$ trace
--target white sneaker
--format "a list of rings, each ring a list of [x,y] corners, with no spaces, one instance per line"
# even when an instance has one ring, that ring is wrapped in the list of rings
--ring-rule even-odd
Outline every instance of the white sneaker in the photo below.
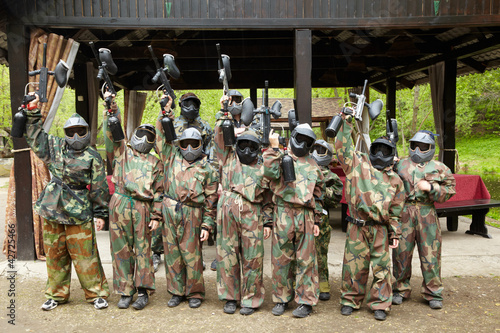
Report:
[[[58,302],[52,299],[48,299],[45,303],[42,304],[41,309],[48,311],[52,310],[58,306]]]
[[[93,303],[94,303],[94,307],[97,309],[103,309],[108,307],[108,304],[106,300],[102,298],[98,298],[96,299],[95,299]]]

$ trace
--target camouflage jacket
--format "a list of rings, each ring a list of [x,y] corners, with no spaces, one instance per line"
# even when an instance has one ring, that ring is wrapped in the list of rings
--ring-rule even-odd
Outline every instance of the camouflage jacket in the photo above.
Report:
[[[338,175],[331,171],[328,166],[320,166],[320,169],[324,177],[325,181],[325,186],[324,203],[325,207],[330,208],[335,208],[342,198],[342,194],[343,184]]]
[[[403,181],[404,186],[407,196],[407,201],[415,201],[427,203],[439,202],[440,203],[447,201],[456,193],[455,189],[456,181],[448,167],[441,162],[433,160],[423,163],[414,163],[408,156],[407,158],[400,160],[396,165],[397,172]],[[433,186],[430,192],[420,190],[415,188],[415,185],[421,180],[426,180]]]
[[[209,158],[210,161],[214,158],[213,154],[213,131],[211,127],[208,122],[204,120],[199,116],[191,122],[185,117],[182,115],[180,115],[174,119],[173,124],[177,137],[179,138],[185,129],[193,127],[199,130],[203,139],[204,152]]]
[[[246,200],[254,204],[261,204],[263,213],[261,220],[263,224],[269,223],[272,219],[272,214],[273,208],[269,191],[269,181],[264,176],[263,164],[257,160],[252,164],[248,165],[241,163],[235,150],[234,147],[225,147],[221,127],[223,118],[216,121],[215,130],[214,146],[217,153],[217,159],[219,167],[220,179],[222,190],[240,194]]]
[[[111,132],[107,125],[107,115],[104,115],[103,128],[105,135],[105,141],[106,151],[113,150],[113,170],[112,181],[115,185],[115,192],[137,200],[151,202],[150,211],[150,220],[162,221],[162,214],[161,210],[162,204],[163,182],[163,166],[160,160],[155,156],[150,153],[146,154],[138,152],[123,140],[119,142],[114,142]],[[119,118],[119,110],[117,115]]]
[[[355,150],[351,139],[352,125],[345,120],[342,129],[337,136],[336,141],[337,155],[339,163],[346,174],[346,180],[345,197],[348,204],[350,213],[352,217],[364,220],[373,220],[389,226],[390,238],[398,238],[401,233],[400,222],[400,215],[404,206],[405,194],[403,183],[399,177],[392,169],[392,167],[388,167],[381,171],[374,168],[371,164],[367,154]]]
[[[36,109],[31,111],[25,110],[28,118],[26,128],[25,138],[33,151],[47,166],[52,175],[52,179],[47,185],[41,194],[34,207],[38,214],[49,221],[61,224],[78,225],[89,222],[96,218],[108,218],[109,190],[102,158],[95,148],[89,146],[82,150],[78,151],[73,150],[66,144],[65,139],[50,135],[43,130],[42,117],[40,110]]]
[[[323,175],[314,159],[308,155],[303,157],[297,157],[289,150],[290,155],[294,161],[294,167],[296,179],[295,182],[285,183],[282,174],[282,169],[281,162],[283,154],[280,150],[270,148],[263,152],[264,168],[264,174],[270,181],[270,188],[273,193],[273,200],[274,204],[279,204],[283,201],[290,204],[302,206],[314,210],[315,219],[314,223],[319,224],[321,221],[323,201],[323,196],[325,192],[325,184]]]
[[[208,156],[204,155],[198,159],[190,163],[184,159],[179,149],[171,143],[166,141],[159,118],[156,124],[156,149],[164,165],[164,172],[165,176],[164,187],[164,195],[172,199],[189,206],[202,207],[203,211],[203,217],[202,226],[211,231],[214,228],[217,208],[217,200],[218,180],[217,173],[208,160]]]

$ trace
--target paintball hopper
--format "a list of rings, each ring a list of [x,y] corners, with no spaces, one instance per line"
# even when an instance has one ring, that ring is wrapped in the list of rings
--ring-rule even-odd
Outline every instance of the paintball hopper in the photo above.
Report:
[[[232,77],[231,73],[230,64],[230,57],[227,55],[223,54],[221,55],[222,63],[222,69],[219,62],[218,68],[219,72],[219,82],[223,84],[224,78],[224,73],[227,80],[228,81],[230,81]]]
[[[54,71],[54,75],[56,82],[60,88],[62,88],[66,85],[67,81],[67,73],[69,69],[69,67],[66,62],[61,59],[57,65]]]
[[[254,107],[253,103],[250,98],[249,99],[248,97],[243,100],[242,105],[241,119],[242,123],[246,126],[248,126],[252,123],[253,117],[253,113]]]
[[[172,78],[177,79],[180,77],[180,72],[177,66],[176,67],[174,56],[170,54],[163,54],[164,66],[166,73],[172,77]],[[154,79],[153,82],[157,82]]]
[[[288,119],[289,129],[291,133],[299,123],[297,119],[296,118],[296,113],[294,109],[292,109],[288,111]]]
[[[386,132],[388,135],[391,141],[395,144],[398,142],[399,138],[398,133],[398,129],[397,120],[393,118],[389,118],[391,119],[386,122]]]
[[[371,120],[374,120],[379,116],[384,105],[383,101],[379,99],[376,100],[370,104],[365,103],[366,107],[367,106],[369,114]]]
[[[114,75],[117,71],[117,67],[112,58],[111,52],[109,49],[105,48],[100,48],[99,51],[99,59],[101,62],[103,67],[105,67],[109,74]],[[99,72],[97,77],[100,81],[102,78],[102,73]]]
[[[282,103],[278,100],[276,101],[275,101],[269,111],[271,115],[272,115],[274,119],[278,119],[281,115],[281,113]]]

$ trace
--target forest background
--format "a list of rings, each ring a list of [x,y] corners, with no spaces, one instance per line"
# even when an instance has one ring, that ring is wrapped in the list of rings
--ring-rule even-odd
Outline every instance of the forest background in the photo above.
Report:
[[[481,176],[494,199],[500,199],[500,127],[500,68],[480,74],[473,74],[457,78],[456,117],[456,147],[458,151],[460,168],[457,173],[477,174]],[[401,157],[408,156],[408,140],[419,130],[429,130],[435,132],[430,89],[429,83],[409,89],[398,90],[396,98],[396,115],[399,133],[398,152]],[[0,64],[0,157],[11,157],[12,141],[10,137],[10,130],[12,123],[10,96],[9,68]],[[201,100],[200,114],[213,128],[215,121],[215,114],[220,108],[219,100],[222,94],[221,90],[199,90],[193,91]],[[49,133],[63,137],[63,125],[70,115],[74,113],[75,93],[73,89],[66,89],[55,119]],[[155,123],[159,108],[156,92],[149,90],[142,123]],[[348,88],[313,88],[312,98],[340,97],[341,101],[348,101]],[[383,114],[374,122],[370,137],[375,138],[385,134],[385,118]],[[293,89],[269,89],[269,97],[274,98],[293,98]],[[489,220],[489,224],[500,227],[500,208],[490,209],[489,217],[497,221]],[[380,97],[384,102],[386,96],[370,89],[370,102]],[[101,127],[97,137],[97,145],[100,149],[104,144]],[[118,92],[117,103],[123,111],[123,93]],[[244,97],[249,96],[249,89],[240,89]],[[256,106],[261,105],[261,93],[258,89],[259,101]],[[175,91],[178,97],[188,91]],[[102,112],[99,112],[99,124],[102,124]],[[289,110],[282,110],[283,118]],[[175,89],[175,80],[171,84]],[[179,112],[178,106],[175,113]]]

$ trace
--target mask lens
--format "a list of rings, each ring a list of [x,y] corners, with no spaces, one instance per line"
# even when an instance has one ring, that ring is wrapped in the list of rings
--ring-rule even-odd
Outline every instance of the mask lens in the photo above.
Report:
[[[371,146],[370,150],[373,155],[375,155],[379,152],[382,152],[383,156],[386,157],[391,155],[392,151],[392,149],[388,146],[384,144],[380,143],[376,143]]]
[[[410,143],[410,147],[412,150],[416,150],[417,146],[419,148],[421,152],[425,152],[429,150],[430,148],[430,144],[423,143],[421,142],[416,142],[414,141]]]
[[[199,108],[199,102],[195,99],[186,99],[188,100],[183,100],[181,103],[183,107],[188,108],[195,108],[193,109]]]
[[[325,155],[327,152],[327,148],[324,147],[320,145],[315,145],[313,149],[315,150],[318,155]]]
[[[231,98],[232,102],[236,104],[240,104],[242,101],[242,97],[240,96],[231,96]]]
[[[73,127],[71,128],[67,128],[65,131],[67,136],[71,138],[73,138],[75,134],[78,134],[78,136],[82,137],[86,135],[87,131],[88,130],[84,127]]]
[[[244,150],[247,148],[249,148],[252,153],[257,152],[259,148],[257,143],[247,140],[239,140],[238,143],[238,148],[243,151]]]
[[[182,149],[187,149],[189,145],[191,148],[196,150],[197,149],[200,147],[201,143],[201,141],[200,140],[192,139],[183,139],[185,140],[181,140],[179,144]]]
[[[314,139],[308,136],[301,134],[297,134],[296,139],[299,144],[303,142],[305,142],[307,147],[311,147],[313,145],[314,141]]]
[[[138,129],[136,132],[136,136],[139,138],[146,136],[146,139],[148,143],[153,143],[155,140],[155,134],[150,131],[151,130],[143,129]]]

